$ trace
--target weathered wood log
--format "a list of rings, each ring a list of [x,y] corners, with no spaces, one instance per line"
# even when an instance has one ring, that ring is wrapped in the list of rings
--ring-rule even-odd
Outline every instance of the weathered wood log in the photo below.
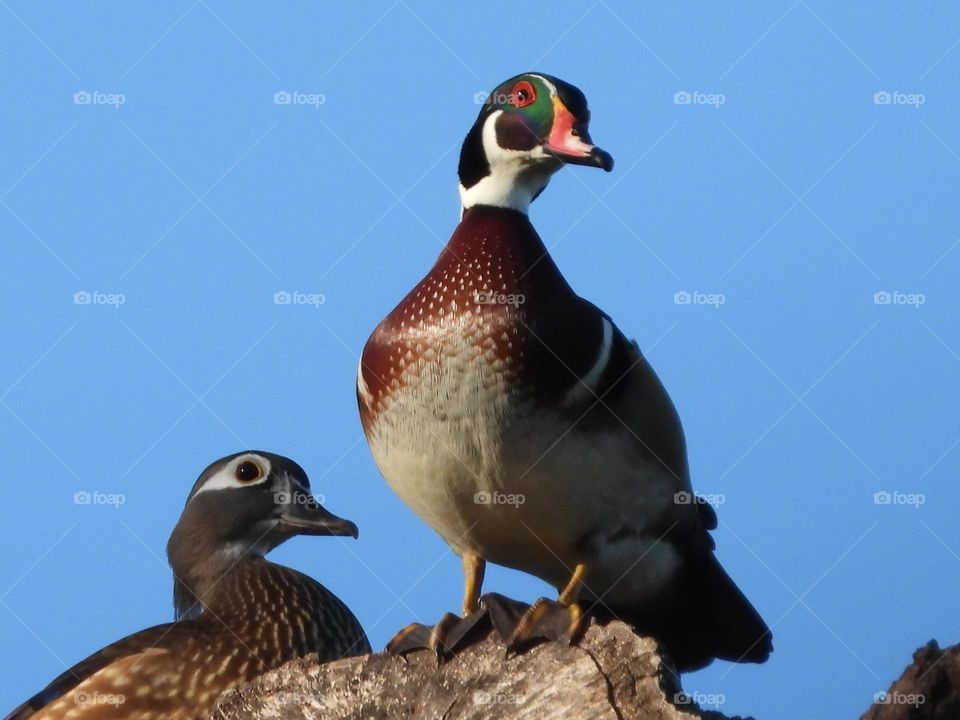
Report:
[[[211,717],[217,720],[440,720],[471,720],[505,718],[520,720],[692,720],[696,718],[723,719],[721,713],[703,712],[681,693],[679,682],[652,639],[638,636],[624,623],[613,622],[605,626],[592,625],[577,647],[547,642],[509,659],[493,634],[458,653],[454,658],[439,666],[432,654],[422,650],[400,658],[378,653],[321,665],[310,659],[294,661],[221,698]]]
[[[943,650],[932,640],[915,652],[912,662],[886,692],[876,698],[874,703],[863,716],[861,720],[957,720],[960,716],[960,644]]]

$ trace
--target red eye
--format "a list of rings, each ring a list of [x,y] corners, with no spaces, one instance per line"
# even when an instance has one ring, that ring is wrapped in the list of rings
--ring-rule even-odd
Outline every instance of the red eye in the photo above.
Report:
[[[516,83],[511,92],[511,101],[514,106],[518,108],[522,108],[528,106],[536,100],[536,93],[533,85],[529,82],[524,80]]]

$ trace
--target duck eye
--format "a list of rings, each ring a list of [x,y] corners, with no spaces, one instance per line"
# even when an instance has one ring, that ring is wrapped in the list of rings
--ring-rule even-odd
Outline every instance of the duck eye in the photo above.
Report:
[[[236,479],[242,483],[250,483],[262,477],[262,470],[257,463],[248,460],[240,463],[236,468],[235,473]]]
[[[536,100],[536,93],[532,84],[527,81],[521,81],[516,83],[511,92],[511,97],[512,103],[515,107],[520,108],[526,107]]]

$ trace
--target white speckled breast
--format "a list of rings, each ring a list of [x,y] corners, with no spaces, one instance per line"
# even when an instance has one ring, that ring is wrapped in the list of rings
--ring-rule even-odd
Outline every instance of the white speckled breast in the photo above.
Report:
[[[611,586],[649,545],[644,518],[660,514],[672,499],[671,480],[663,482],[661,468],[653,467],[627,431],[596,433],[580,422],[593,403],[589,393],[570,406],[562,402],[604,353],[600,343],[612,332],[594,308],[590,314],[558,273],[532,228],[528,228],[538,244],[505,243],[500,226],[482,225],[465,238],[462,224],[432,271],[376,329],[365,348],[358,375],[358,393],[365,432],[378,467],[393,490],[457,552],[471,551],[493,562],[531,572],[561,587],[583,555],[614,543],[622,547],[624,559],[593,576],[595,587]],[[666,545],[644,564],[645,581],[668,574],[673,566],[672,549]],[[499,302],[479,302],[476,293],[501,293]],[[569,348],[553,349],[559,341],[570,339]],[[551,325],[553,312],[559,313],[561,325]]]

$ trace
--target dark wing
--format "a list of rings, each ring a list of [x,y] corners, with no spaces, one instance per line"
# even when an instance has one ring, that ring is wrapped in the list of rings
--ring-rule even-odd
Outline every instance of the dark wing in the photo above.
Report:
[[[638,447],[638,453],[674,478],[675,491],[690,491],[685,440],[680,420],[672,401],[657,375],[640,350],[636,342],[628,339],[607,315],[585,300],[583,304],[590,313],[591,363],[588,370],[580,375],[572,385],[584,410],[594,406],[583,422],[599,431],[629,433]]]
[[[638,618],[636,624],[663,640],[679,670],[686,671],[703,667],[716,657],[736,662],[765,662],[772,650],[772,636],[764,621],[720,565],[713,552],[715,545],[709,531],[717,528],[718,520],[713,508],[693,493],[689,482],[685,443],[680,420],[667,393],[635,343],[626,340],[615,328],[604,404],[634,436],[646,455],[665,467],[675,477],[674,492],[686,494],[686,501],[673,506],[674,512],[664,520],[675,524],[666,537],[679,548],[685,559],[683,571],[676,580],[672,599],[658,616]]]
[[[196,630],[191,623],[171,623],[157,626],[135,633],[101,649],[62,673],[38,693],[8,714],[4,720],[24,720],[75,688],[82,682],[118,659],[142,653],[155,648],[162,649],[178,638],[195,634]]]

